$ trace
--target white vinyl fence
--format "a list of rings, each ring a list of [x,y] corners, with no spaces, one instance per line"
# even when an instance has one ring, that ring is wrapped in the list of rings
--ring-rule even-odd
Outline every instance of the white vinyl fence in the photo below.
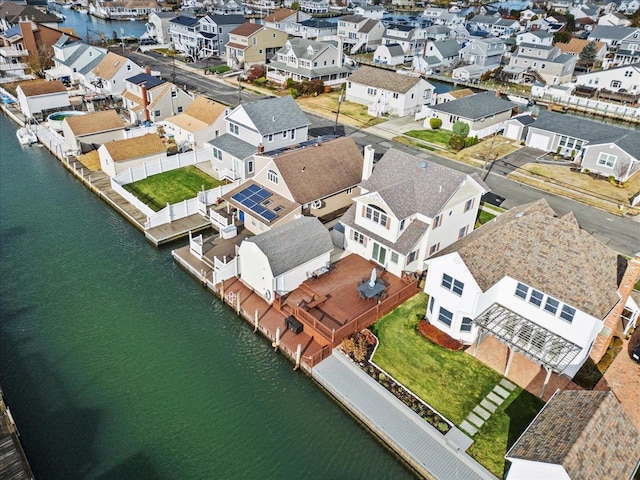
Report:
[[[149,176],[192,165],[210,160],[209,155],[210,150],[206,148],[205,149],[195,150],[177,154],[161,159],[146,162],[141,165],[128,169],[113,177],[118,184],[123,185],[145,179]]]
[[[602,101],[575,96],[563,96],[563,97],[546,94],[542,98],[546,100],[550,100],[559,105],[572,106],[580,107],[602,113],[608,113],[630,118],[640,118],[640,108],[633,107],[605,102]]]

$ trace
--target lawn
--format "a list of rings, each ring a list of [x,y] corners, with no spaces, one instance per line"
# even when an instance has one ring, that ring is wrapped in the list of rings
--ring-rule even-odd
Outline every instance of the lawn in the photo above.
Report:
[[[496,217],[496,215],[492,213],[490,213],[484,210],[479,210],[478,213],[477,222],[479,225],[483,225],[491,220]]]
[[[427,142],[442,145],[448,147],[450,138],[454,135],[453,132],[446,130],[440,129],[432,130],[412,130],[405,133],[405,135]]]
[[[447,418],[459,426],[468,414],[492,389],[502,379],[501,375],[463,351],[452,352],[429,342],[418,333],[417,326],[426,311],[427,295],[420,293],[384,317],[371,327],[381,342],[372,360]],[[542,400],[517,387],[512,394],[485,423],[474,437],[474,444],[468,453],[499,477],[503,476],[505,454],[507,449],[518,437],[543,405]]]
[[[385,122],[389,119],[385,117],[373,117],[368,115],[366,106],[345,100],[340,105],[340,111],[338,119],[338,124],[344,124],[360,128],[364,128]],[[295,100],[303,110],[308,110],[335,121],[340,92],[336,91],[315,96],[303,97],[299,97]]]
[[[204,184],[204,189],[211,189],[224,183],[208,175],[199,169],[193,166],[189,166],[182,168],[173,170],[159,174],[150,176],[140,181],[125,185],[125,189],[137,197],[155,211],[158,211],[165,207],[167,203],[174,204],[187,199],[194,198],[201,189]]]

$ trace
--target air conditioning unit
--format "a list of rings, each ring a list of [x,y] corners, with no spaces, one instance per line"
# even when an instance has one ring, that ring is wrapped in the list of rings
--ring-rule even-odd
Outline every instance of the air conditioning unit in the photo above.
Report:
[[[311,208],[314,209],[318,209],[322,208],[323,204],[324,203],[320,200],[316,200],[311,203]]]

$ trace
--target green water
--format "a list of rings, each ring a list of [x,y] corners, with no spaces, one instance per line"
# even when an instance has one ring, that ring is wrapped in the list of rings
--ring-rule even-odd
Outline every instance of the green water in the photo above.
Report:
[[[68,174],[43,148],[18,146],[13,123],[0,114],[0,383],[16,420],[29,459],[37,479],[286,479],[290,478],[319,479],[411,478],[411,474],[302,373],[292,371],[292,365],[173,263],[168,249],[155,250],[142,235]]]

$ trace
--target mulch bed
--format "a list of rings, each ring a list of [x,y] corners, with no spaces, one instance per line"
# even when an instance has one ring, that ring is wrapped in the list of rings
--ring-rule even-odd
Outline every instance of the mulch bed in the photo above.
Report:
[[[442,347],[452,351],[458,351],[465,348],[464,344],[454,339],[434,326],[430,324],[425,320],[421,320],[418,325],[419,333],[428,340]]]
[[[451,425],[442,417],[410,392],[403,386],[397,383],[394,379],[390,377],[369,361],[377,343],[376,337],[368,330],[363,330],[346,339],[340,347],[340,350],[345,354],[365,372],[396,397],[441,433],[445,434],[451,429]]]

